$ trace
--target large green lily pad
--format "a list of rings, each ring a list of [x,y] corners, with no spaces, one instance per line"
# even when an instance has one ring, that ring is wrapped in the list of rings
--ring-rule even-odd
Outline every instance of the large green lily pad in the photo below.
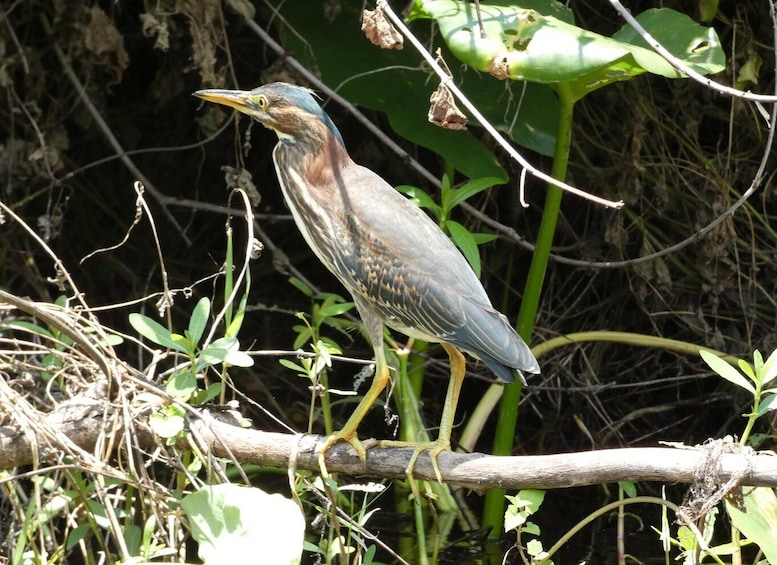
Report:
[[[481,36],[475,4],[454,0],[417,0],[411,17],[435,19],[440,28],[441,34],[454,55],[466,64],[500,78],[555,85],[564,84],[576,100],[605,85],[649,72],[672,78],[682,78],[682,74],[646,45],[631,27],[626,26],[611,38],[580,28],[564,20],[522,6],[480,5],[485,36]],[[714,29],[699,25],[685,15],[670,9],[648,10],[637,17],[638,21],[671,52],[696,71],[706,74],[722,71],[725,67],[725,57]]]

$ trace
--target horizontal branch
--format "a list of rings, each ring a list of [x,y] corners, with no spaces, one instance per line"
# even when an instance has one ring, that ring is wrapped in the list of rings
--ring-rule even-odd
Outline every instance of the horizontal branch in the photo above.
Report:
[[[440,454],[438,462],[444,482],[478,490],[497,487],[510,489],[527,488],[547,489],[627,481],[654,481],[674,483],[692,483],[697,469],[709,464],[706,448],[651,447],[614,449],[564,454],[508,457],[448,452]],[[275,433],[242,428],[221,422],[206,411],[190,426],[217,457],[234,457],[239,463],[288,468],[291,460],[296,468],[316,471],[318,451],[324,440],[323,436]],[[44,419],[56,437],[61,437],[87,451],[92,451],[111,416],[104,405],[98,407],[95,399],[76,398],[61,405]],[[368,449],[366,462],[362,463],[348,444],[336,444],[327,454],[328,471],[361,477],[402,478],[413,452],[412,448],[382,448],[376,445]],[[717,461],[717,483],[723,483],[734,477],[741,477],[740,485],[777,487],[777,457],[743,449],[742,453],[724,453]],[[56,455],[56,446],[51,445],[51,433],[34,438],[31,430],[23,430],[10,426],[0,427],[0,470],[32,464],[34,445],[46,445],[48,459]],[[427,455],[421,455],[413,475],[419,479],[434,480],[434,471]],[[144,434],[138,440],[142,447],[152,449],[155,440],[150,434]],[[182,439],[178,446],[189,447]],[[122,432],[113,427],[112,435]]]

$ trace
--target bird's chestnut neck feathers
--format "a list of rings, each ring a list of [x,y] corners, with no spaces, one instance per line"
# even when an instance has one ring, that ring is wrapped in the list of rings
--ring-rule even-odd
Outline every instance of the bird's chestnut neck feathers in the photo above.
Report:
[[[283,166],[305,169],[305,177],[315,184],[323,185],[332,182],[331,175],[350,161],[349,157],[339,130],[313,97],[308,89],[284,83],[274,83],[254,89],[251,93],[251,98],[254,103],[265,107],[251,114],[256,120],[277,133],[280,142],[274,156]]]

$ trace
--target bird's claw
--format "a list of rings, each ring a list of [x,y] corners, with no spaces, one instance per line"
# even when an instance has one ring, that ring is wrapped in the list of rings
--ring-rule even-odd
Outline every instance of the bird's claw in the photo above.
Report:
[[[424,451],[428,451],[430,460],[438,483],[442,484],[442,476],[437,461],[437,457],[444,451],[451,451],[450,442],[439,439],[437,441],[420,443],[400,441],[388,440],[380,442],[381,447],[413,447],[414,451],[409,463],[405,471],[405,474],[412,487],[414,484],[413,472],[419,457]]]
[[[327,451],[336,443],[340,441],[348,442],[352,446],[362,463],[366,463],[366,450],[362,443],[358,438],[354,430],[340,430],[327,437],[319,452],[318,459],[319,467],[322,476],[325,480],[330,476],[327,469],[325,460]]]

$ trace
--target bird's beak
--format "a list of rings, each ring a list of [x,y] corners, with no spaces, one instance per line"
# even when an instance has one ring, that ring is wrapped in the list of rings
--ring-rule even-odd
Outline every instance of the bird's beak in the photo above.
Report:
[[[194,92],[193,95],[207,101],[231,107],[243,113],[251,114],[253,107],[250,97],[250,91],[229,90],[217,89],[208,89]]]

